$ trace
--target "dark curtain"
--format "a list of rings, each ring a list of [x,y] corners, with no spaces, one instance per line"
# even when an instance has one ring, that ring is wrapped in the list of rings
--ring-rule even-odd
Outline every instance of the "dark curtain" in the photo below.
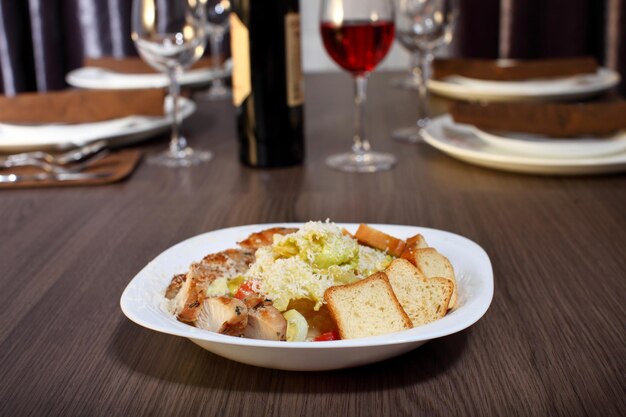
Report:
[[[603,65],[618,71],[622,75],[622,80],[626,80],[626,0],[459,0],[460,16],[452,52],[462,57],[489,58],[516,58],[520,59],[592,55]],[[622,81],[619,88],[622,95],[626,95],[626,82]]]
[[[461,56],[489,58],[537,58],[563,56],[592,55],[602,64],[619,71],[626,79],[626,0],[460,0],[460,16],[452,51]],[[120,57],[136,54],[130,36],[130,16],[131,0],[0,0],[0,92],[9,95],[24,91],[44,91],[65,88],[64,76],[69,70],[80,67],[83,57],[115,56]],[[621,82],[621,93],[626,95],[626,82]]]
[[[93,57],[110,56],[121,57],[136,54],[130,35],[130,20],[131,0],[1,0],[0,15],[0,92],[9,95],[24,91],[45,91],[66,88],[64,77],[67,72],[80,66],[84,56]]]

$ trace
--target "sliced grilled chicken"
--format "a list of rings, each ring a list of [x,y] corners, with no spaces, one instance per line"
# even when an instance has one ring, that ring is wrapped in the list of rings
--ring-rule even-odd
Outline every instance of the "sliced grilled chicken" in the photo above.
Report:
[[[272,306],[266,305],[259,305],[258,307],[248,310],[248,325],[244,330],[243,335],[248,338],[270,340],[275,340],[282,341],[286,340],[286,334],[287,322],[279,310]]]
[[[238,243],[241,247],[255,251],[258,248],[271,245],[273,242],[273,236],[276,234],[284,235],[296,232],[299,229],[293,228],[276,227],[264,230],[260,232],[254,233],[249,236],[244,240]]]
[[[256,308],[258,306],[262,304],[267,304],[268,302],[264,296],[260,294],[256,293],[254,293],[247,297],[242,300],[246,306],[250,309]]]
[[[251,263],[255,260],[253,251],[238,249],[228,249],[221,252],[206,255],[200,263],[211,266],[218,266],[225,269],[229,268],[234,269],[236,273],[242,273],[246,271]]]
[[[245,272],[254,260],[254,254],[248,250],[236,249],[229,249],[224,251],[213,254],[207,255],[201,262],[192,264],[178,293],[173,301],[175,313],[178,319],[184,322],[192,323],[197,319],[199,312],[199,307],[207,296],[206,292],[208,288],[214,280],[220,277],[232,278]]]
[[[172,280],[167,288],[165,293],[165,297],[170,300],[174,299],[178,293],[184,282],[186,278],[186,274],[178,274],[172,278]]]
[[[222,296],[218,297],[209,297],[202,301],[198,310],[197,318],[194,324],[196,327],[223,334],[234,336],[241,336],[248,323],[248,309],[242,301],[234,298]]]

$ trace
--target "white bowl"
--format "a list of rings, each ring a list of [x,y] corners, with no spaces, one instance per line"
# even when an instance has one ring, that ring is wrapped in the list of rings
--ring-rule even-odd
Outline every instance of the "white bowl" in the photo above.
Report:
[[[217,334],[182,323],[165,310],[164,291],[173,276],[186,271],[191,263],[200,260],[207,254],[235,247],[237,242],[246,238],[250,233],[277,226],[299,227],[303,224],[284,223],[251,225],[224,229],[206,233],[188,239],[164,251],[141,270],[128,285],[121,297],[121,308],[127,317],[141,326],[164,333],[188,338],[208,351],[229,359],[251,365],[282,370],[315,371],[337,369],[364,365],[396,356],[414,349],[430,340],[458,332],[474,324],[487,311],[493,296],[493,274],[489,257],[481,247],[467,238],[448,232],[421,227],[373,224],[372,226],[399,238],[405,238],[421,233],[430,245],[449,258],[456,272],[458,291],[458,306],[438,321],[405,331],[367,338],[322,342],[280,342],[241,338]],[[337,224],[352,232],[356,230],[358,224]]]

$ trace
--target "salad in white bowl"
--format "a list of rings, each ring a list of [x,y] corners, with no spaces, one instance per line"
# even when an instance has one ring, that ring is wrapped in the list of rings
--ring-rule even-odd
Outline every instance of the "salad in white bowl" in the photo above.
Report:
[[[334,369],[359,365],[387,358],[412,349],[433,338],[447,335],[468,327],[480,318],[488,308],[493,294],[493,278],[489,258],[478,245],[461,236],[433,229],[406,226],[334,224],[327,221],[302,224],[278,224],[243,226],[206,233],[184,241],[165,251],[138,273],[125,290],[121,300],[122,309],[130,319],[147,328],[189,338],[199,345],[219,355],[249,364],[280,369],[303,370]],[[405,306],[406,297],[393,286],[393,265],[401,263],[420,272],[415,277],[436,280],[454,293],[442,291],[444,305],[438,305],[438,316],[416,316],[415,306]],[[454,270],[455,282],[451,285],[448,278],[425,276],[418,267],[408,262],[417,250],[426,253],[441,252]],[[335,306],[341,311],[334,311],[328,292],[336,287],[348,291],[347,303]],[[409,319],[400,318],[405,327],[381,326],[373,321],[396,314],[406,315]],[[364,290],[365,284],[371,281],[373,274],[380,285],[374,294]],[[350,333],[354,323],[365,333]],[[347,315],[352,323],[341,323]],[[373,327],[377,333],[366,334]],[[394,310],[392,315],[379,313]]]

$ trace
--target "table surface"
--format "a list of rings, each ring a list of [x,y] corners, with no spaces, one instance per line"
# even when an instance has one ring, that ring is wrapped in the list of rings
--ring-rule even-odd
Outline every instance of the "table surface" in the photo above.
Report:
[[[388,87],[393,73],[374,73],[370,80],[368,122],[373,148],[396,153],[400,163],[390,172],[360,175],[339,173],[324,167],[327,154],[348,149],[351,139],[352,87],[347,74],[307,75],[306,125],[307,159],[302,167],[270,170],[247,169],[238,164],[233,111],[228,102],[199,101],[199,110],[185,125],[192,146],[212,149],[216,157],[208,164],[187,169],[164,169],[143,164],[124,182],[108,186],[0,191],[0,416],[201,416],[355,416],[620,415],[626,410],[625,368],[626,346],[625,278],[626,272],[626,176],[562,177],[529,176],[488,170],[452,159],[424,144],[412,145],[391,141],[390,130],[414,122],[415,94]],[[360,368],[314,373],[276,371],[239,364],[207,352],[186,339],[153,332],[131,322],[121,312],[118,301],[126,285],[144,265],[168,247],[191,236],[228,226],[328,218],[332,221],[407,224],[447,230],[470,238],[487,250],[494,268],[495,292],[491,308],[479,322],[465,331],[433,341],[400,357]],[[165,137],[139,146],[149,152],[165,148]],[[446,104],[433,99],[435,107]]]

